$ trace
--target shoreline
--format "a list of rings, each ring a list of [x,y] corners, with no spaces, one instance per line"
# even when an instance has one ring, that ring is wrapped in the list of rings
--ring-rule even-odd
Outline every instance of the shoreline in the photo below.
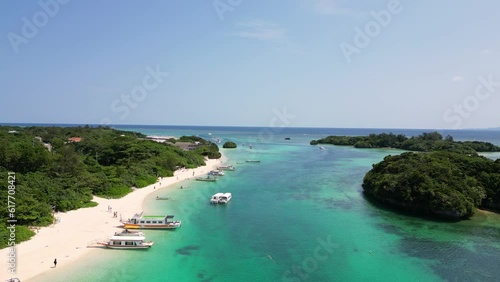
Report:
[[[94,196],[92,200],[98,203],[97,207],[83,208],[63,213],[55,213],[56,223],[47,227],[43,227],[29,240],[16,245],[16,274],[5,273],[9,277],[0,277],[4,279],[16,277],[23,281],[32,279],[51,270],[56,271],[63,271],[67,266],[75,263],[84,256],[91,254],[94,249],[86,247],[94,241],[103,239],[112,236],[114,232],[121,231],[120,217],[126,219],[141,211],[146,197],[157,190],[164,189],[182,181],[205,174],[228,160],[224,155],[219,159],[210,159],[205,161],[206,165],[194,169],[176,170],[173,177],[163,177],[153,184],[133,191],[119,199],[106,199]],[[8,258],[10,247],[0,250],[0,257]],[[57,257],[58,265],[54,268],[53,261]],[[118,217],[113,217],[114,212],[118,212]],[[113,210],[108,210],[109,206]]]

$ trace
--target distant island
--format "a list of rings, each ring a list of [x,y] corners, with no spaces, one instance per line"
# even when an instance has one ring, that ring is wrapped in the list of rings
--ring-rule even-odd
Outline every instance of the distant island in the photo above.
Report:
[[[423,216],[453,221],[466,219],[473,215],[477,208],[482,208],[500,212],[500,158],[495,161],[478,155],[478,152],[499,152],[500,148],[488,142],[472,141],[457,142],[450,136],[443,138],[438,132],[432,132],[409,138],[403,135],[385,134],[372,134],[368,136],[330,136],[322,139],[310,141],[312,145],[319,144],[329,144],[351,146],[358,148],[393,148],[417,152],[408,152],[395,156],[388,156],[378,163],[365,175],[362,186],[365,195],[371,200],[399,210]]]
[[[401,134],[397,135],[392,133],[372,134],[365,136],[330,136],[317,140],[311,140],[310,145],[327,144],[347,146],[353,146],[356,148],[392,148],[411,151],[429,152],[436,151],[448,151],[467,154],[477,154],[477,152],[500,152],[500,147],[488,142],[474,141],[454,141],[453,137],[449,135],[443,138],[441,134],[437,132],[428,132],[415,137],[408,137]]]
[[[231,141],[228,141],[223,144],[223,148],[228,148],[232,149],[233,148],[237,148],[237,144]]]
[[[34,233],[27,227],[32,226],[46,226],[54,222],[53,212],[64,211],[97,205],[92,201],[92,195],[110,198],[119,198],[133,191],[132,187],[141,188],[157,182],[159,177],[171,176],[179,168],[194,168],[205,165],[205,158],[216,159],[221,157],[218,146],[213,143],[196,136],[183,136],[178,139],[152,140],[141,133],[116,130],[106,127],[28,127],[0,126],[0,174],[6,179],[0,182],[1,191],[12,190],[15,197],[16,235],[16,243],[29,239]],[[6,246],[9,232],[6,225],[10,212],[5,208],[0,213],[0,249]],[[7,181],[7,175],[12,177]]]

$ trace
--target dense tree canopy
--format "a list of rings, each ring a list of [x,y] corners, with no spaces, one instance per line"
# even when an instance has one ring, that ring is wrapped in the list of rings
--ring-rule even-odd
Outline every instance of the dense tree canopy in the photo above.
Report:
[[[406,153],[396,156],[386,156],[382,162],[375,165],[365,176],[363,183],[364,193],[370,198],[396,208],[438,218],[456,220],[467,218],[473,215],[476,207],[485,208],[500,211],[500,159],[495,161],[484,157],[441,151],[429,153]]]
[[[476,152],[500,152],[500,147],[487,142],[473,141],[468,141],[464,142],[454,141],[452,137],[448,135],[444,138],[437,132],[430,132],[414,137],[409,138],[404,135],[396,135],[391,133],[371,134],[368,136],[330,136],[317,140],[311,140],[310,145],[324,144],[328,144],[349,146],[353,146],[357,148],[393,148],[411,151],[420,151],[427,152],[444,150],[468,154],[476,154]]]
[[[0,173],[4,181],[0,181],[0,189],[6,194],[8,187],[7,178],[8,172],[14,172],[16,177],[15,188],[16,217],[19,228],[34,225],[47,225],[53,222],[52,211],[65,211],[93,205],[91,201],[93,195],[115,198],[124,196],[131,191],[131,187],[143,187],[155,182],[159,176],[172,176],[174,171],[180,167],[192,168],[204,165],[204,158],[220,158],[220,153],[217,145],[198,137],[182,137],[183,142],[199,142],[195,150],[186,151],[170,143],[160,143],[145,139],[144,135],[134,132],[116,130],[104,127],[93,128],[88,126],[82,127],[18,127],[0,126]],[[9,214],[5,208],[0,213],[0,247],[4,247],[6,242],[6,220]]]
[[[223,148],[237,148],[237,144],[231,141],[228,141],[223,144]]]

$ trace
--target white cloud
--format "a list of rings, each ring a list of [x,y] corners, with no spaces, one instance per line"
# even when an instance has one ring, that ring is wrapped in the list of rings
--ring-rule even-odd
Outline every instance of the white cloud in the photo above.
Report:
[[[456,76],[451,79],[453,82],[458,82],[464,80],[464,77],[459,75]]]
[[[328,15],[336,15],[349,14],[352,12],[350,9],[344,8],[340,8],[338,5],[336,0],[305,0],[307,4],[311,7],[313,11],[319,14]]]
[[[241,31],[239,31],[233,35],[240,37],[262,40],[271,40],[283,38],[286,36],[286,30],[273,23],[267,22],[260,20],[252,20],[250,21],[237,23],[237,28]]]

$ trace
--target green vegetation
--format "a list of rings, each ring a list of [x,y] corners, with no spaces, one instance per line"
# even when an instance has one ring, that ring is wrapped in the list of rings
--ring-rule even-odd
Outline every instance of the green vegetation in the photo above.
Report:
[[[237,144],[231,141],[228,141],[223,144],[223,148],[237,148]]]
[[[195,136],[181,136],[177,142],[183,142],[198,143],[198,147],[193,151],[199,155],[205,156],[210,159],[217,159],[221,157],[221,154],[217,145],[216,144],[199,137]],[[185,166],[191,168],[193,167]]]
[[[414,153],[410,152],[395,156],[386,156],[382,162],[375,165],[365,176],[363,183],[364,193],[370,198],[395,208],[437,218],[451,220],[458,220],[467,218],[473,215],[476,207],[500,211],[500,159],[494,161],[483,157],[443,151],[428,153]]]
[[[441,219],[456,220],[464,219],[472,216],[477,207],[493,210],[500,211],[500,160],[495,161],[479,156],[477,152],[500,152],[500,147],[487,142],[472,141],[458,142],[448,135],[444,138],[437,132],[432,132],[409,138],[404,135],[396,135],[391,133],[373,134],[366,136],[329,136],[325,138],[311,141],[310,145],[323,144],[329,144],[347,146],[353,146],[357,148],[393,148],[427,153],[404,153],[398,156],[386,156],[382,162],[375,165],[365,176],[363,183],[364,193],[368,198],[394,208]]]
[[[24,127],[0,126],[0,173],[1,177],[0,190],[7,196],[8,184],[8,172],[15,172],[15,214],[19,231],[16,237],[16,242],[28,239],[33,233],[29,231],[28,226],[46,226],[53,222],[52,210],[64,211],[97,205],[91,201],[93,195],[112,198],[119,198],[130,192],[132,187],[142,187],[155,183],[159,176],[171,176],[178,167],[194,168],[205,164],[204,157],[219,158],[220,153],[217,145],[198,137],[183,136],[180,141],[187,142],[199,142],[194,150],[186,151],[170,143],[160,143],[149,140],[144,140],[145,136],[139,133],[115,130],[105,127]],[[7,245],[6,223],[9,213],[5,208],[0,213],[0,249]],[[69,142],[70,137],[81,137],[81,141]],[[44,143],[52,146],[50,152]]]
[[[444,138],[437,132],[430,132],[414,137],[409,138],[404,135],[396,135],[391,133],[371,134],[368,136],[329,136],[325,138],[311,141],[310,145],[324,144],[328,144],[349,146],[353,146],[357,148],[393,148],[411,151],[420,151],[424,152],[441,151],[448,151],[467,154],[477,154],[477,152],[500,152],[500,147],[487,142],[471,141],[462,142],[454,141],[452,137],[448,135]]]

